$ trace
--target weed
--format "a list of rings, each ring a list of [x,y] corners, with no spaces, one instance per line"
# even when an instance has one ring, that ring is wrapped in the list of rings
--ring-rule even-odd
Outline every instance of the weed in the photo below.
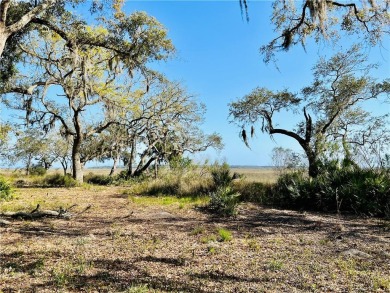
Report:
[[[79,256],[76,258],[76,262],[75,265],[74,270],[78,275],[83,274],[84,274],[86,270],[92,267],[92,263],[88,261],[87,260],[84,256]]]
[[[36,261],[32,262],[29,266],[30,270],[29,272],[32,276],[36,276],[37,274],[38,273],[42,271],[45,266],[45,262],[44,258],[38,258]]]
[[[320,245],[324,245],[324,246],[332,244],[330,243],[330,239],[328,238],[324,238],[320,240],[319,243]]]
[[[137,196],[129,195],[128,200],[132,203],[144,206],[163,205],[178,205],[178,207],[182,209],[189,206],[200,205],[207,203],[208,198],[204,196],[190,197],[186,197],[164,196],[155,197],[145,196]]]
[[[275,259],[271,261],[268,266],[269,270],[273,271],[277,271],[282,269],[284,265],[282,261],[281,260],[277,260]]]
[[[239,198],[240,194],[233,191],[231,187],[227,186],[228,187],[224,186],[219,188],[214,192],[210,193],[210,201],[209,206],[210,210],[219,215],[226,216],[235,216],[237,213],[237,207],[239,202]]]
[[[201,243],[206,243],[213,242],[217,241],[217,239],[216,235],[212,234],[211,235],[205,236],[200,239]]]
[[[261,204],[269,204],[269,195],[272,188],[272,185],[268,183],[256,182],[248,182],[244,180],[241,180],[234,182],[233,187],[234,190],[240,194],[240,198],[242,201],[246,201],[253,202]]]
[[[382,290],[385,292],[389,292],[390,290],[390,277],[373,276],[373,289],[376,291]]]
[[[79,246],[83,246],[89,242],[89,241],[88,237],[78,237],[80,238],[76,238],[76,245]]]
[[[254,239],[249,239],[248,241],[247,239],[247,244],[249,248],[253,251],[259,251],[261,247],[259,243]]]
[[[148,178],[138,179],[131,179],[131,188],[125,193],[132,195],[138,195],[140,194],[154,196],[167,196],[188,197],[192,197],[196,195],[206,195],[212,188],[212,184],[210,178],[207,176],[202,176],[197,169],[191,168],[187,170],[170,170],[162,169],[160,173],[159,178],[155,179]]]
[[[91,184],[98,185],[109,185],[113,183],[113,177],[111,177],[107,175],[96,175],[92,173],[90,173],[84,176],[84,182]]]
[[[216,248],[213,246],[208,246],[207,251],[211,254],[215,254],[216,252]]]
[[[51,276],[54,284],[58,287],[64,287],[70,283],[71,283],[72,279],[72,272],[70,267],[69,266],[65,266],[67,267],[56,269],[55,267],[51,272]]]
[[[40,176],[44,176],[46,174],[47,170],[42,166],[38,165],[34,165],[30,170],[30,175]]]
[[[222,228],[218,230],[219,240],[222,242],[231,241],[233,237],[232,238],[232,233],[229,231],[225,229]]]
[[[205,230],[205,228],[201,226],[198,226],[194,228],[190,233],[190,235],[197,236],[195,235],[203,234]]]
[[[145,284],[141,285],[133,285],[124,292],[129,293],[150,293],[155,292],[155,290],[148,288],[149,287]]]
[[[74,187],[78,186],[78,182],[75,180],[69,175],[68,174],[64,176],[57,173],[56,174],[48,175],[43,179],[41,185],[45,186],[56,187],[65,187],[69,188],[70,187]]]

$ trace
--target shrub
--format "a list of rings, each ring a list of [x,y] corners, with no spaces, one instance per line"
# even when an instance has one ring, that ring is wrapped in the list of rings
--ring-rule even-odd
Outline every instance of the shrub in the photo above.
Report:
[[[0,200],[11,200],[13,197],[13,191],[11,187],[11,185],[4,177],[0,176]]]
[[[43,184],[47,186],[58,187],[74,187],[78,185],[77,181],[72,178],[71,175],[67,174],[68,175],[52,174],[54,175],[49,175],[44,178],[43,183]]]
[[[318,210],[325,211],[350,212],[372,216],[390,217],[390,174],[382,170],[374,170],[355,168],[330,168],[325,169],[317,178],[310,178],[301,173],[291,173],[282,175],[273,188],[271,200],[275,205],[283,207],[292,208]]]
[[[228,164],[226,163],[222,163],[224,164],[220,165],[216,162],[214,165],[210,167],[210,173],[214,184],[216,188],[230,185],[233,179],[230,173],[230,168]]]
[[[236,192],[240,193],[240,200],[252,202],[262,204],[266,204],[270,203],[269,200],[270,191],[272,186],[271,184],[267,184],[259,182],[250,182],[242,180],[233,183],[233,188]]]
[[[34,165],[30,170],[30,175],[40,176],[44,176],[46,174],[47,170],[42,166],[38,165]]]
[[[215,191],[210,193],[210,201],[208,206],[211,211],[219,215],[224,216],[233,216],[237,214],[237,206],[239,202],[239,198],[240,194],[232,190],[232,188],[228,186],[222,186]]]
[[[294,208],[301,207],[298,202],[302,202],[303,205],[305,196],[303,190],[305,190],[304,186],[306,183],[306,178],[304,178],[304,174],[301,172],[293,172],[291,173],[285,173],[280,176],[272,189],[272,195],[271,200],[273,204],[282,207]]]
[[[169,159],[169,164],[170,168],[174,170],[181,169],[189,169],[192,165],[192,160],[188,158],[180,156],[174,156]]]
[[[91,184],[100,185],[109,185],[113,183],[113,178],[107,175],[96,175],[92,173],[90,173],[85,176],[84,177],[84,182]]]

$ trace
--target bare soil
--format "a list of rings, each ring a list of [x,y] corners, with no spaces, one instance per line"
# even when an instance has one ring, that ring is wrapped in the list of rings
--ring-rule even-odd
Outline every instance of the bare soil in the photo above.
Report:
[[[43,189],[18,189],[19,198],[12,205],[29,210],[39,202],[43,208],[65,206],[77,203],[72,219],[43,219],[35,221],[12,220],[11,225],[0,227],[0,292],[390,292],[390,224],[382,220],[271,209],[249,204],[241,204],[237,218],[218,218],[191,204],[175,202],[169,204],[137,201],[123,193],[123,188],[109,187],[105,188]],[[222,228],[232,232],[232,239],[224,241],[217,231]],[[9,204],[0,203],[0,210],[10,209]],[[76,214],[90,204],[92,208],[84,213]]]

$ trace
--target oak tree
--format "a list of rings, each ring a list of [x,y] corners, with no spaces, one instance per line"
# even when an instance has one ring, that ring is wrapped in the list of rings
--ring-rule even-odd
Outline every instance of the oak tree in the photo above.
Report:
[[[316,177],[321,170],[323,159],[331,144],[337,142],[343,146],[345,160],[352,160],[348,152],[349,145],[353,144],[352,138],[360,135],[362,139],[371,133],[363,130],[369,125],[362,125],[358,113],[364,113],[363,107],[365,101],[378,99],[390,94],[389,79],[378,82],[369,76],[372,65],[366,65],[366,56],[359,52],[359,47],[355,46],[346,52],[340,52],[328,60],[322,57],[313,70],[314,80],[310,85],[302,89],[301,94],[295,94],[286,90],[275,92],[265,88],[257,88],[236,102],[230,103],[230,114],[234,121],[242,127],[242,137],[245,143],[248,143],[247,126],[255,127],[256,123],[260,122],[261,130],[270,135],[280,134],[294,139],[302,148],[308,160],[309,165],[308,169],[310,177]],[[275,115],[284,111],[292,111],[303,116],[303,120],[298,123],[294,129],[278,127]],[[344,135],[339,135],[344,131],[348,132]],[[348,128],[345,126],[348,121]],[[349,120],[345,118],[349,116]]]
[[[148,88],[148,80],[155,73],[146,66],[152,61],[166,59],[174,48],[167,37],[166,30],[155,19],[141,12],[129,16],[121,15],[107,21],[107,26],[100,26],[94,27],[72,22],[68,24],[59,22],[56,26],[48,24],[53,28],[49,31],[30,35],[29,41],[34,46],[19,45],[25,57],[23,61],[34,70],[35,74],[27,77],[25,72],[15,76],[13,82],[14,92],[19,92],[21,96],[19,107],[26,110],[29,123],[40,123],[44,128],[48,129],[55,126],[58,121],[61,125],[65,136],[72,137],[72,166],[73,176],[79,183],[83,181],[82,168],[85,161],[81,156],[82,143],[94,135],[123,120],[128,107],[132,104],[130,92],[135,75],[146,83]],[[52,88],[61,90],[60,94],[54,95],[49,92]],[[119,112],[112,109],[121,109]],[[124,54],[124,50],[130,54]]]

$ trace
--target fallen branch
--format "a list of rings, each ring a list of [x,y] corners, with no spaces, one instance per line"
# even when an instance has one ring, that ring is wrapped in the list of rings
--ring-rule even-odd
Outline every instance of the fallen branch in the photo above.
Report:
[[[6,226],[11,224],[11,222],[3,219],[0,219],[0,226]]]
[[[30,212],[18,211],[20,212],[5,212],[0,214],[0,216],[15,219],[30,220],[34,220],[44,218],[54,218],[69,219],[74,215],[68,211],[77,206],[77,204],[72,204],[69,208],[65,209],[61,207],[57,210],[59,211],[53,210],[42,210],[40,209],[40,205],[38,204],[36,208]],[[83,213],[92,207],[89,205],[81,212],[77,214],[79,214]],[[7,225],[11,222],[9,222],[5,220],[1,220],[6,222],[1,224]]]

